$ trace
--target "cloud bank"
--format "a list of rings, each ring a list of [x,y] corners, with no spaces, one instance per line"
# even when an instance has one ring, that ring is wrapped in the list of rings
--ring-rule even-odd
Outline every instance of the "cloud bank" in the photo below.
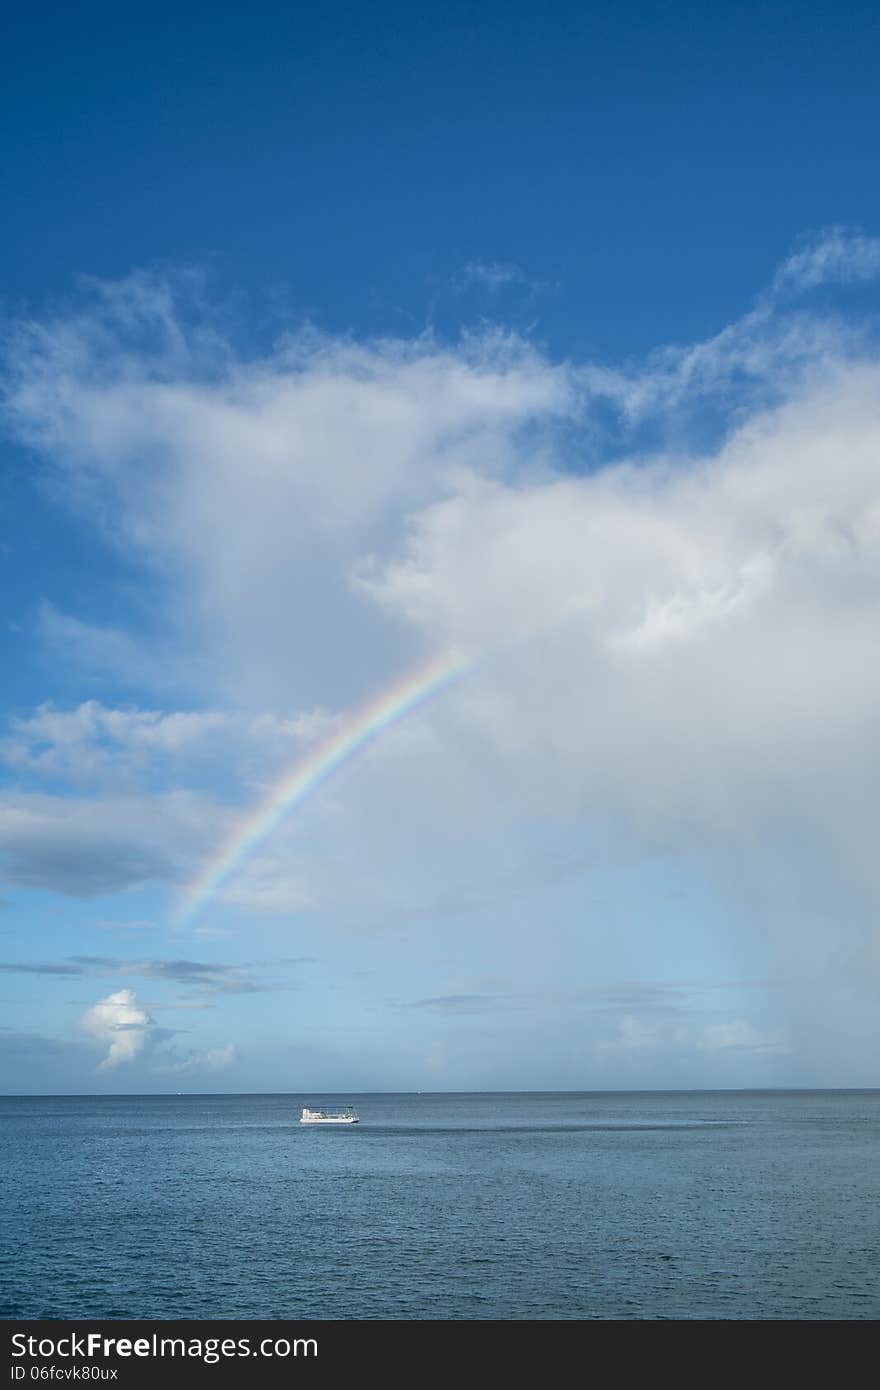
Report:
[[[331,720],[429,653],[453,646],[474,656],[474,675],[363,758],[257,854],[228,892],[228,902],[257,911],[361,911],[370,921],[513,892],[560,872],[560,842],[571,867],[658,854],[699,860],[790,962],[831,962],[851,980],[878,978],[875,792],[880,744],[880,351],[871,317],[810,306],[811,292],[870,283],[880,270],[880,242],[836,231],[799,249],[744,318],[702,344],[662,348],[640,363],[556,362],[541,346],[499,329],[438,339],[354,341],[301,328],[260,353],[243,353],[218,333],[188,288],[147,275],[99,287],[69,312],[19,325],[9,344],[5,409],[10,428],[41,458],[46,485],[149,574],[163,655],[176,650],[182,690],[202,682],[199,707],[44,706],[9,729],[3,753],[28,799],[0,808],[0,840],[10,881],[99,894],[139,881],[179,882],[272,784],[292,720]],[[223,742],[237,772],[222,796],[202,772]],[[131,680],[132,641],[104,642],[99,659]],[[79,786],[78,799],[37,789],[50,776]],[[112,824],[115,854],[101,857],[94,842]],[[124,769],[131,790],[106,789]],[[55,612],[55,630],[81,616]]]

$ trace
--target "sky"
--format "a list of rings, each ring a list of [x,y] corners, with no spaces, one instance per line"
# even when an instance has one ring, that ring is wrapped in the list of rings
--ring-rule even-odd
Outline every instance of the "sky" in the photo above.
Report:
[[[7,1093],[277,1092],[875,1086],[880,1076],[880,882],[877,791],[880,760],[880,206],[876,86],[880,17],[868,4],[654,4],[198,5],[7,9],[0,40],[0,109],[5,215],[0,221],[0,1090]]]

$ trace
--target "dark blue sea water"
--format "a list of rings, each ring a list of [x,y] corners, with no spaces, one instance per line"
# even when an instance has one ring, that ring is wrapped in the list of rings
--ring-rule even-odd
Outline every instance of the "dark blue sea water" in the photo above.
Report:
[[[0,1198],[0,1312],[5,1318],[686,1319],[860,1319],[880,1317],[880,1091],[839,1092],[373,1095],[336,1097],[357,1104],[362,1123],[345,1129],[308,1129],[296,1123],[301,1105],[328,1103],[332,1097],[280,1095],[0,1099],[3,1183]]]

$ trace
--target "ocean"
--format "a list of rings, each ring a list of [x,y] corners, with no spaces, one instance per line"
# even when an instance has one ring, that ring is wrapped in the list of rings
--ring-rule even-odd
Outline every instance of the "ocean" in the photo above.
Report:
[[[7,1319],[713,1319],[874,1319],[880,1317],[880,1090],[864,1091],[298,1095],[217,1095],[0,1098],[0,1315]],[[299,1126],[300,1108],[339,1101],[354,1103],[362,1123],[340,1129]]]

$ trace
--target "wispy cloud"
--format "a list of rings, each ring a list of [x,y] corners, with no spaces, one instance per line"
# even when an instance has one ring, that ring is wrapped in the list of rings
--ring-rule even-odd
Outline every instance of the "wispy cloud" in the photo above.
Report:
[[[75,956],[70,959],[82,968],[83,973],[106,973],[135,975],[151,979],[170,981],[185,985],[202,987],[216,993],[246,993],[257,992],[270,987],[253,980],[244,967],[194,961],[182,959],[170,960],[128,960],[97,956]]]
[[[510,1002],[495,996],[474,994],[451,994],[442,996],[424,998],[399,1006],[405,1008],[446,1015],[463,1015],[489,1013],[494,1012]]]
[[[454,284],[457,289],[462,290],[476,286],[494,293],[506,286],[522,286],[534,291],[542,286],[531,278],[516,264],[504,262],[475,260],[468,262],[454,278]]]
[[[872,281],[880,277],[880,238],[852,232],[842,226],[826,230],[821,236],[810,238],[801,249],[789,257],[780,268],[774,280],[774,290],[806,291],[827,284],[848,284]]]
[[[63,962],[0,962],[0,972],[56,976],[65,978],[97,976],[102,977],[120,975],[172,982],[221,994],[257,992],[276,987],[268,983],[262,983],[252,978],[246,967],[186,960],[136,959],[83,955],[69,957]]]
[[[616,1036],[599,1040],[594,1047],[599,1056],[644,1054],[688,1056],[693,1057],[707,1053],[773,1058],[788,1055],[792,1050],[780,1031],[767,1032],[759,1030],[749,1021],[741,1018],[729,1019],[700,1026],[684,1021],[670,1021],[628,1013],[618,1020]]]
[[[158,924],[150,920],[136,920],[100,920],[93,922],[95,927],[102,930],[120,930],[124,931],[135,930],[154,930]]]
[[[697,1047],[702,1050],[712,1052],[736,1050],[759,1054],[777,1055],[790,1053],[791,1049],[784,1041],[780,1032],[760,1032],[747,1020],[737,1019],[707,1026],[697,1041]]]
[[[52,976],[61,978],[81,976],[84,972],[81,966],[70,962],[0,962],[0,971],[7,973]]]
[[[234,1043],[229,1043],[222,1047],[190,1051],[184,1056],[170,1060],[164,1060],[158,1069],[163,1072],[179,1074],[206,1071],[217,1071],[226,1069],[237,1060],[238,1051]]]

